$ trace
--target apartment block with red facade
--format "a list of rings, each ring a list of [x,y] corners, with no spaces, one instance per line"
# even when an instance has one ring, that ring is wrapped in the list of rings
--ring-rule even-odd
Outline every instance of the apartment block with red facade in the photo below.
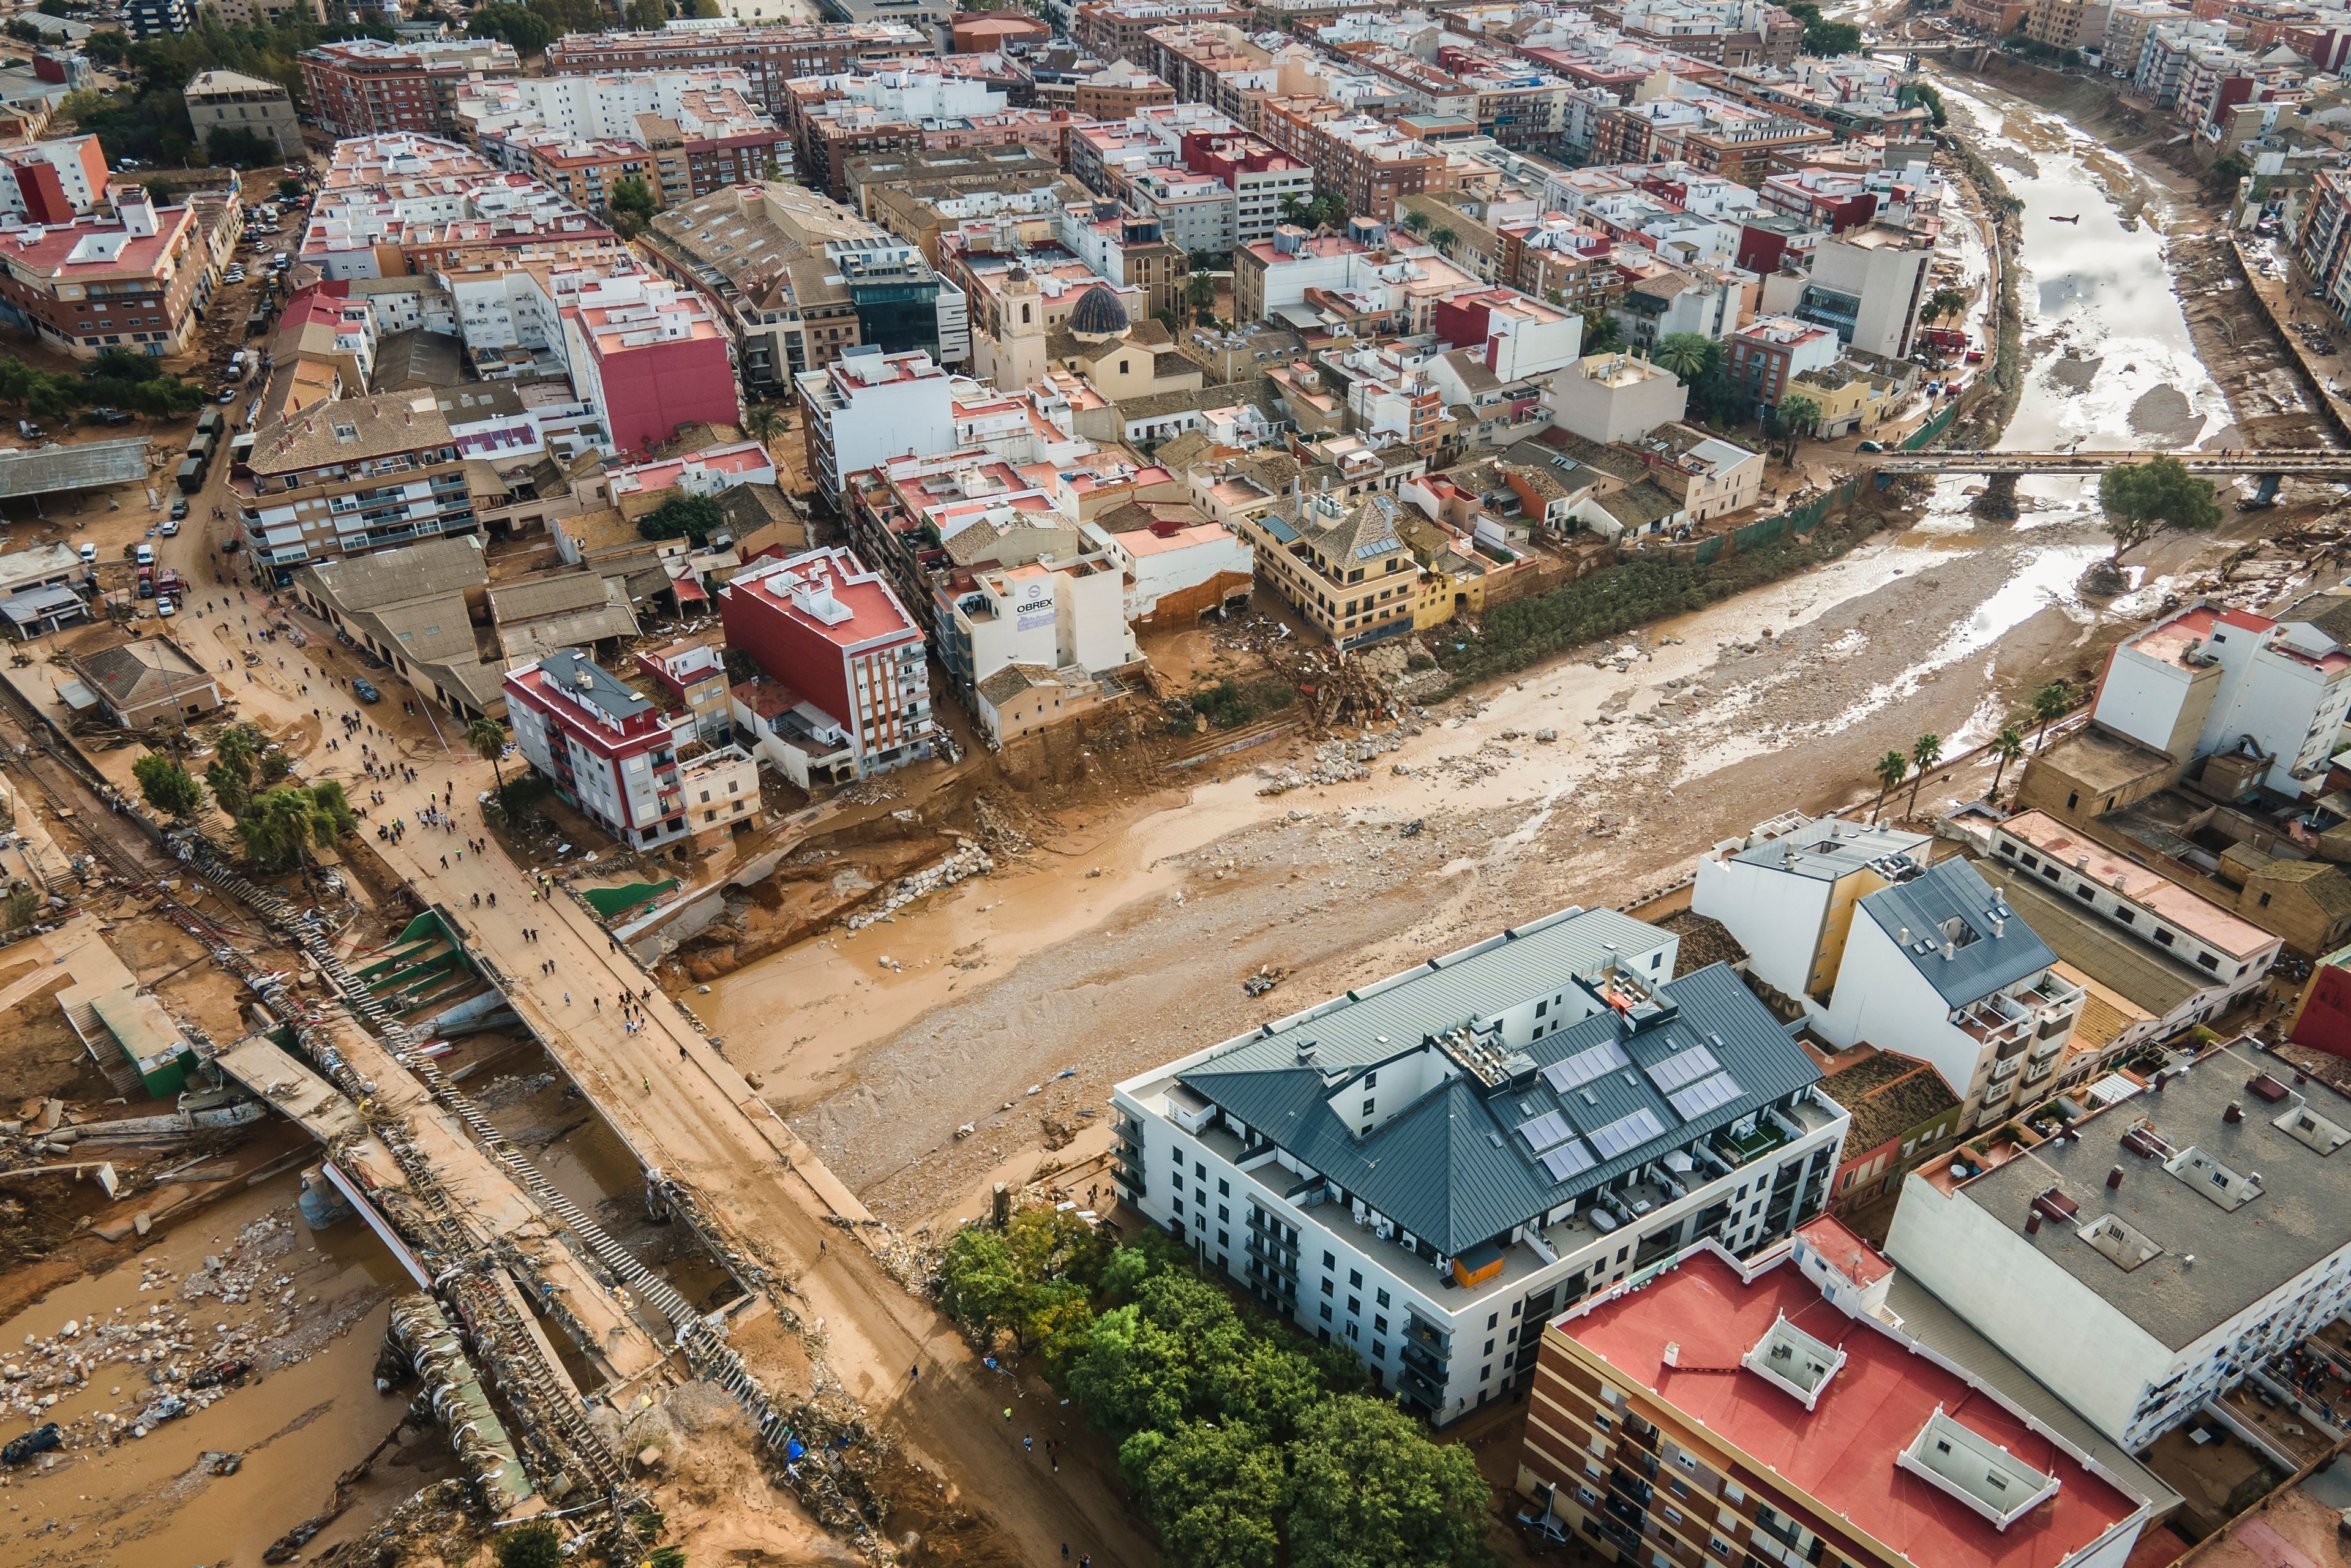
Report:
[[[457,94],[470,78],[518,76],[521,64],[512,47],[503,41],[472,38],[391,43],[369,37],[321,45],[298,57],[312,110],[327,135],[340,138],[403,131],[447,134],[455,131]]]
[[[719,834],[754,821],[760,799],[756,765],[746,753],[731,746],[712,750],[694,735],[691,712],[674,718],[578,650],[565,650],[507,674],[503,683],[509,727],[518,747],[535,768],[551,780],[561,797],[631,849],[653,849],[693,834]]]
[[[192,340],[195,307],[202,300],[209,254],[188,205],[157,210],[143,192],[132,190],[117,196],[117,219],[76,218],[0,232],[0,320],[36,334],[44,343],[79,358],[93,358],[110,347],[157,355],[184,351]]]
[[[886,581],[841,545],[784,559],[759,561],[717,591],[727,648],[747,653],[762,674],[734,687],[735,719],[756,755],[778,766],[803,789],[813,779],[842,783],[929,757],[937,737],[921,631]]]
[[[1516,1486],[1539,1530],[1604,1559],[1660,1568],[1759,1562],[1877,1568],[2124,1568],[2161,1485],[1976,1335],[1938,1332],[1959,1321],[1834,1218],[1811,1220],[1784,1244],[1743,1263],[1708,1239],[1543,1323]]]
[[[102,203],[110,179],[105,155],[95,134],[38,141],[0,149],[0,165],[5,165],[5,177],[0,177],[0,214],[14,214],[35,225],[67,223],[90,213]]]
[[[753,97],[779,119],[787,109],[788,83],[807,77],[843,73],[894,57],[921,54],[932,45],[928,34],[899,22],[854,23],[765,26],[679,27],[648,31],[569,34],[549,45],[543,57],[551,76],[729,67],[744,71],[753,83]]]
[[[740,424],[743,415],[728,334],[703,296],[667,279],[632,274],[608,277],[572,295],[560,308],[564,357],[578,396],[601,413],[614,448],[641,455],[670,440],[681,423]]]

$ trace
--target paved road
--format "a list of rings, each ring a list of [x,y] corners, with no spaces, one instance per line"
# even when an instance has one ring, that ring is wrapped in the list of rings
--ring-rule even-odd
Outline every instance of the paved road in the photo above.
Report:
[[[797,1291],[787,1302],[808,1322],[823,1321],[831,1367],[844,1386],[959,1488],[965,1504],[991,1513],[1029,1562],[1058,1561],[1063,1542],[1107,1565],[1152,1563],[1155,1554],[1090,1467],[1054,1475],[1042,1455],[1041,1437],[1065,1429],[1071,1415],[977,1365],[958,1334],[927,1304],[906,1292],[831,1216],[864,1217],[862,1207],[652,983],[567,894],[535,901],[527,873],[494,844],[487,855],[462,852],[467,832],[482,831],[475,795],[491,781],[488,766],[470,758],[424,763],[419,784],[391,787],[373,821],[401,817],[411,824],[403,844],[378,846],[413,885],[456,915],[476,949],[503,973],[517,1009],[643,1162],[696,1188],[732,1243],[765,1260]],[[416,810],[446,783],[454,784],[461,826],[455,833],[417,827]],[[625,1030],[618,998],[653,988],[642,1033]],[[1019,1446],[1024,1432],[1041,1438],[1034,1454]]]

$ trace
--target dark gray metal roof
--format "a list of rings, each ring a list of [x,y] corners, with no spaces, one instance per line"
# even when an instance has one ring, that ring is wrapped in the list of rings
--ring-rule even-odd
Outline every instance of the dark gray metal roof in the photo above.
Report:
[[[1893,940],[1909,936],[1905,952],[1950,1006],[1959,1008],[2038,973],[2056,961],[2056,956],[1967,861],[1953,857],[1907,882],[1887,886],[1860,900],[1860,905]]]
[[[624,685],[580,650],[571,649],[553,653],[539,661],[538,667],[550,687],[559,689],[575,700],[590,704],[621,723],[650,709],[653,705],[641,695]]]
[[[1535,1074],[1524,1087],[1489,1088],[1460,1071],[1364,1137],[1329,1108],[1328,1099],[1363,1071],[1410,1052],[1468,1019],[1573,986],[1587,970],[1559,961],[1570,952],[1596,953],[1610,925],[1596,911],[1554,926],[1555,941],[1512,941],[1445,970],[1411,977],[1376,998],[1355,1002],[1198,1064],[1178,1080],[1448,1256],[1496,1238],[1675,1149],[1685,1147],[1819,1080],[1820,1071],[1727,965],[1718,964],[1654,988],[1672,1014],[1628,1036],[1612,1009],[1531,1044]],[[1735,1092],[1685,1119],[1650,1071],[1702,1046],[1734,1080]],[[1562,1117],[1593,1161],[1558,1180],[1518,1129],[1551,1113]],[[1614,1040],[1630,1060],[1562,1092],[1539,1070]],[[1313,1061],[1301,1064],[1296,1047],[1311,1035],[1317,1046]],[[1630,1141],[1610,1153],[1609,1128]],[[1646,1113],[1658,1132],[1633,1120]]]
[[[1792,874],[1830,882],[1894,858],[1924,869],[1930,856],[1931,836],[1881,824],[1870,827],[1830,818],[1811,821],[1799,828],[1753,843],[1729,857],[1739,862],[1788,872]]]
[[[2075,1124],[2078,1139],[2052,1140],[1957,1187],[1957,1193],[2015,1231],[2025,1244],[2168,1346],[2180,1349],[2351,1243],[2351,1149],[2325,1155],[2276,1124],[2304,1106],[2341,1128],[2351,1129],[2351,1101],[2314,1079],[2294,1087],[2293,1065],[2242,1039],[2202,1056],[2186,1074],[2168,1079],[2162,1092],[2139,1092]],[[2192,1147],[2240,1176],[2259,1173],[2262,1194],[2231,1210],[2206,1196],[2200,1183],[2171,1173],[2161,1155],[2147,1158],[2118,1145],[2118,1139],[2144,1117],[2174,1152]],[[2127,1271],[2082,1237],[2082,1230],[2111,1212],[2161,1248],[2162,1251]],[[2044,1222],[2036,1236],[2023,1230],[2033,1200],[2054,1185],[2079,1207],[2073,1222]],[[2290,1089],[2287,1100],[2269,1104],[2248,1092],[2249,1082],[2263,1072]],[[2125,1173],[2118,1190],[2105,1186],[2107,1172],[2118,1164]],[[2241,1106],[2241,1120],[2231,1124],[2223,1115],[2231,1102]]]
[[[146,478],[148,442],[141,437],[77,444],[54,444],[29,450],[0,450],[0,498],[33,495],[137,481]]]

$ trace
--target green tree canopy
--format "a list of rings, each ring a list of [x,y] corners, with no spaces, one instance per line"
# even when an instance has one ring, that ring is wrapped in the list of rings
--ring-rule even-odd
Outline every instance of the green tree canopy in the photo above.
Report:
[[[665,0],[629,0],[624,15],[630,26],[635,29],[650,31],[663,29],[670,18],[670,8]]]
[[[1860,28],[1853,23],[1815,20],[1807,24],[1800,40],[1802,53],[1820,57],[1830,57],[1853,54],[1860,49],[1862,39]]]
[[[1280,1455],[1248,1425],[1186,1423],[1148,1445],[1134,1467],[1168,1561],[1198,1568],[1275,1568],[1280,1554],[1280,1520],[1289,1498],[1289,1481]]]
[[[286,785],[266,790],[252,799],[237,825],[247,857],[263,869],[277,870],[308,865],[312,849],[330,847],[340,834],[356,830],[356,821],[340,783],[329,779],[313,786]]]
[[[205,143],[207,154],[213,163],[247,169],[276,165],[281,162],[281,154],[275,141],[259,136],[250,130],[237,127],[218,127],[210,131]]]
[[[501,39],[515,48],[518,55],[532,56],[540,55],[559,33],[559,27],[527,5],[494,4],[476,9],[469,19],[467,30],[473,37]]]
[[[680,495],[638,518],[638,530],[642,538],[655,540],[686,538],[697,548],[705,546],[711,534],[723,526],[724,518],[716,501],[709,497]]]
[[[1469,1564],[1482,1560],[1489,1488],[1468,1448],[1431,1443],[1415,1420],[1390,1404],[1358,1396],[1332,1398],[1310,1416],[1291,1453],[1292,1501],[1288,1519],[1292,1561],[1300,1568],[1416,1568],[1427,1564]]]
[[[643,180],[635,176],[624,176],[613,183],[607,193],[606,206],[614,228],[625,237],[632,237],[643,230],[658,209],[657,200]]]
[[[1583,328],[1581,351],[1586,355],[1614,351],[1622,346],[1621,328],[1614,315],[1603,308],[1583,312]]]
[[[137,759],[133,766],[133,775],[148,805],[181,821],[193,817],[202,809],[203,789],[177,760],[161,753],[151,753]]]
[[[564,1568],[560,1537],[554,1525],[542,1521],[531,1521],[516,1526],[496,1537],[494,1554],[499,1568]]]
[[[2116,541],[2116,557],[2163,531],[2210,531],[2222,517],[2211,483],[2190,471],[2177,457],[2160,455],[2145,462],[2110,466],[2101,477],[2098,497],[2107,517],[2106,529]]]

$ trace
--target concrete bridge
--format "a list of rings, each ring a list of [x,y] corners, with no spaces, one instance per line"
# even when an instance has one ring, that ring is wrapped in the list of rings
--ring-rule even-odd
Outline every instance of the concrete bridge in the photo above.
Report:
[[[2351,450],[2327,448],[2220,450],[2217,451],[2102,450],[2044,452],[1894,451],[1855,455],[1852,461],[1865,470],[1884,475],[1944,475],[1949,474],[2095,476],[2112,466],[2167,456],[2177,458],[2189,471],[2210,477],[2286,476],[2351,481]]]

